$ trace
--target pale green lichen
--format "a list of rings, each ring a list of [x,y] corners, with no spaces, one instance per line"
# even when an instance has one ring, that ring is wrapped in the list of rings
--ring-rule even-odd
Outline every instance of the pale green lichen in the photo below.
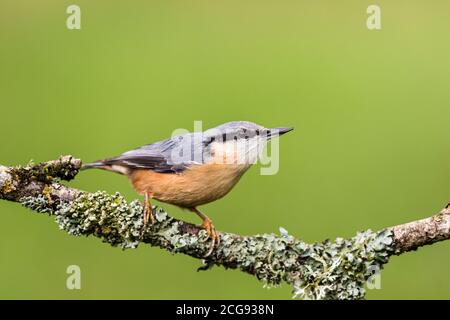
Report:
[[[143,225],[142,218],[142,206],[138,201],[134,201],[128,204],[124,198],[118,193],[111,195],[104,192],[97,192],[95,193],[83,193],[78,197],[69,203],[59,203],[54,210],[49,202],[48,197],[41,195],[37,197],[26,197],[20,200],[24,206],[39,212],[48,213],[52,213],[55,217],[55,219],[61,229],[66,231],[70,234],[75,236],[95,234],[101,237],[104,241],[113,245],[118,245],[124,248],[133,248],[137,246],[141,230]]]
[[[53,209],[49,204],[48,199],[46,196],[42,195],[38,195],[37,197],[25,197],[21,199],[20,198],[20,202],[23,206],[35,211],[42,213],[46,213],[51,214],[55,211]]]
[[[115,245],[119,245],[123,248],[135,248],[139,242],[140,231],[143,225],[142,218],[142,206],[138,201],[134,201],[128,204],[122,196],[118,193],[111,195],[104,192],[84,193],[69,204],[62,203],[55,214],[57,222],[62,230],[66,230],[69,234],[78,235],[83,235],[96,234],[101,236],[105,242]]]
[[[386,230],[381,232],[373,232],[369,230],[357,234],[356,236],[350,239],[345,239],[339,238],[332,242],[327,241],[323,243],[311,245],[306,250],[302,250],[301,257],[304,263],[300,267],[301,278],[289,277],[294,286],[294,294],[308,299],[360,299],[364,298],[365,292],[364,285],[368,278],[372,274],[372,270],[380,270],[388,260],[393,251],[391,247],[393,241],[391,232]]]
[[[279,285],[284,281],[292,285],[294,296],[306,299],[363,299],[365,294],[364,285],[373,269],[381,269],[393,252],[392,233],[387,230],[379,232],[365,231],[350,239],[337,238],[334,242],[328,241],[320,243],[310,244],[297,240],[284,229],[280,228],[281,235],[269,234],[247,237],[241,237],[221,232],[221,245],[205,260],[201,270],[208,269],[214,265],[221,265],[227,268],[236,268],[252,274],[269,286]],[[137,201],[129,203],[119,194],[110,195],[104,192],[83,193],[71,202],[55,204],[49,203],[48,197],[43,196],[22,198],[22,205],[37,211],[54,214],[60,228],[74,235],[88,235],[93,234],[101,238],[106,242],[124,248],[135,248],[139,243],[143,226],[142,205]],[[148,227],[141,241],[175,252],[185,253],[198,258],[204,257],[204,253],[208,251],[210,242],[205,231],[189,232],[189,224],[170,218],[164,210],[158,208],[154,211],[157,222],[154,226]]]
[[[270,286],[277,285],[284,281],[293,285],[294,296],[306,299],[363,299],[365,294],[364,285],[373,270],[379,270],[393,252],[392,246],[392,235],[390,231],[374,232],[369,230],[358,234],[350,239],[337,238],[334,242],[326,241],[322,243],[309,244],[296,240],[283,229],[281,236],[273,234],[267,234],[254,237],[247,237],[237,243],[232,237],[223,236],[222,239],[224,246],[219,256],[219,265],[223,261],[233,261],[231,267],[235,267],[253,274]],[[217,264],[217,260],[211,263]]]
[[[48,197],[41,195],[37,197],[27,197],[20,199],[23,205],[35,211],[53,214],[60,228],[72,235],[80,236],[93,234],[103,239],[103,241],[124,248],[135,248],[141,240],[145,240],[153,245],[164,247],[172,252],[182,252],[200,241],[204,241],[207,249],[206,232],[202,231],[197,234],[181,233],[179,229],[183,226],[183,221],[173,221],[162,208],[154,208],[154,213],[158,223],[153,226],[148,227],[149,231],[142,236],[143,220],[143,208],[141,203],[136,200],[128,204],[124,197],[117,193],[111,195],[105,192],[99,191],[94,193],[82,193],[69,203],[61,202],[54,206]]]

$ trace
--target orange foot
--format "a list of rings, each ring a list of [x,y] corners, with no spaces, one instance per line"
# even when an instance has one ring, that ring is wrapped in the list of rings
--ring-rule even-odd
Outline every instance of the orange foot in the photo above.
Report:
[[[210,247],[208,251],[205,255],[204,257],[208,257],[213,252],[214,248],[219,246],[220,242],[220,235],[214,226],[211,219],[196,208],[193,208],[192,211],[193,211],[201,218],[203,222],[202,224],[202,228],[205,229],[208,235],[208,239],[211,239],[211,242]]]
[[[220,236],[218,232],[215,228],[211,220],[209,219],[208,219],[203,221],[202,226],[206,231],[211,242],[210,247],[205,257],[207,257],[213,252],[214,248],[219,246],[220,244]]]
[[[144,208],[144,213],[143,211],[144,218],[143,216],[144,224],[141,230],[140,239],[142,240],[144,233],[146,228],[149,223],[149,221],[152,226],[156,221],[156,220],[154,216],[152,206],[149,199],[149,195],[147,194],[145,194],[145,199],[143,204]]]

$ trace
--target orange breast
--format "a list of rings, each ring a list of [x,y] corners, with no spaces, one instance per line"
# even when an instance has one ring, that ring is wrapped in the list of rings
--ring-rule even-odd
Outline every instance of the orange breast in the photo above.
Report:
[[[141,194],[147,193],[154,198],[160,201],[187,208],[191,208],[217,200],[227,194],[235,185],[248,168],[248,165],[212,164],[206,164],[204,165],[195,165],[180,173],[159,173],[149,170],[135,170],[129,176],[132,183],[137,192]]]

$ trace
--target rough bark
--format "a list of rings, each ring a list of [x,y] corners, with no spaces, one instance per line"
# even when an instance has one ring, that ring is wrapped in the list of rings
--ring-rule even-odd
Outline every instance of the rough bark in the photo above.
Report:
[[[402,253],[414,250],[422,246],[432,244],[439,241],[450,239],[450,204],[449,204],[437,214],[431,217],[388,228],[393,233],[394,245],[397,253]]]

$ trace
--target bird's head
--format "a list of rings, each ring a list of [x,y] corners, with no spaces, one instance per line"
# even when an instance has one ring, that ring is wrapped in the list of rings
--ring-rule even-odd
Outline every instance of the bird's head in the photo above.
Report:
[[[266,128],[253,122],[243,121],[232,121],[208,130],[203,133],[203,137],[204,145],[209,147],[210,156],[217,162],[222,161],[226,163],[251,164],[255,163],[269,140],[293,130],[293,128],[286,127],[270,128]]]

